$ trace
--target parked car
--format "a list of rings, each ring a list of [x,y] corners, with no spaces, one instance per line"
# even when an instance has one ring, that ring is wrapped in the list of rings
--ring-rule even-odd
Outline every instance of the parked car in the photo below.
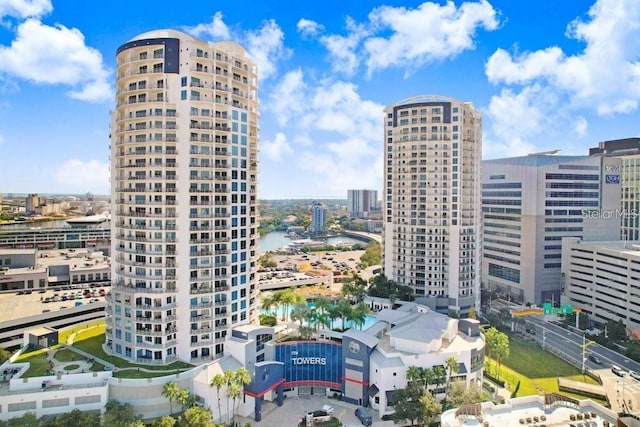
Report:
[[[640,374],[638,372],[634,371],[629,371],[629,375],[634,379],[640,381]]]
[[[372,418],[367,409],[363,407],[357,407],[355,411],[356,416],[364,426],[371,426],[372,424]]]
[[[612,365],[611,370],[614,374],[620,377],[624,377],[625,373],[625,371],[621,368],[615,365]]]

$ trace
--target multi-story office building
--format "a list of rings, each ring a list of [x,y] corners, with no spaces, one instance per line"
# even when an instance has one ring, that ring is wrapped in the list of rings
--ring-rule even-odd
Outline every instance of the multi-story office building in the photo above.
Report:
[[[621,205],[619,209],[627,214],[620,216],[621,222],[621,233],[620,238],[623,240],[640,240],[640,138],[636,137],[628,138],[600,142],[597,147],[589,149],[589,154],[593,156],[615,156],[621,159],[621,165],[609,166],[608,174],[620,175]]]
[[[572,236],[593,240],[612,240],[618,238],[620,222],[620,175],[614,171],[619,170],[620,160],[612,157],[563,156],[542,153],[519,157],[483,161],[482,177],[483,244],[482,284],[487,291],[501,291],[506,298],[525,303],[559,302],[563,286],[561,276],[562,238]]]
[[[624,241],[597,242],[583,241],[578,238],[564,238],[563,242],[562,255],[562,275],[565,285],[564,303],[579,306],[593,320],[601,324],[611,321],[622,321],[628,329],[636,333],[640,332],[640,244]]]
[[[479,304],[479,281],[480,259],[477,241],[480,235],[480,177],[482,134],[482,120],[479,111],[470,103],[437,96],[418,96],[391,105],[385,109],[383,228],[383,273],[390,279],[412,288],[418,296],[426,297],[428,304],[440,312],[456,311],[465,316],[471,306]]]
[[[378,211],[378,198],[376,190],[368,190],[365,189],[361,190],[348,190],[348,196],[347,205],[350,218],[368,218],[372,211]]]
[[[311,208],[312,212],[311,233],[316,234],[324,233],[326,230],[327,210],[325,206],[320,202],[314,201]]]
[[[178,359],[191,362],[216,358],[222,356],[224,338],[231,326],[249,322],[254,316],[256,244],[258,108],[256,66],[241,46],[232,42],[207,43],[173,30],[158,30],[139,35],[117,49],[117,104],[112,116],[112,141],[111,148],[113,288],[107,306],[106,348],[117,356],[144,363],[166,363]]]

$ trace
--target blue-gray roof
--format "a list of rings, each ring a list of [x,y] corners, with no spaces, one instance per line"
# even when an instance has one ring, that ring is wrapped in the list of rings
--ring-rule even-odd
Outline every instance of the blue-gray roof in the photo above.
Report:
[[[569,156],[545,155],[539,154],[541,155],[531,155],[516,157],[496,159],[487,160],[483,160],[483,164],[497,164],[521,166],[529,166],[534,167],[545,166],[563,163],[568,163],[580,161],[591,158],[590,156]]]

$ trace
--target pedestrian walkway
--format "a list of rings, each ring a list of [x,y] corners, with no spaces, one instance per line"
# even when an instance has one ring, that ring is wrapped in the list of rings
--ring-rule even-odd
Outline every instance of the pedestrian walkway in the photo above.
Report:
[[[56,359],[55,358],[56,353],[61,350],[59,349],[47,352],[47,358],[52,365],[52,369],[54,373],[58,374],[62,373],[67,374],[72,374],[90,372],[93,362],[89,359],[85,357],[85,360],[77,360],[65,362],[62,362]],[[74,366],[73,370],[67,368]],[[74,351],[71,347],[69,350]],[[67,346],[63,346],[63,348],[67,348]]]

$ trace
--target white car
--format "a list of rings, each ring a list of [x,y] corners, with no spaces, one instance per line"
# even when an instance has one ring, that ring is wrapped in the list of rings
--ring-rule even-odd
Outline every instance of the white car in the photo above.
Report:
[[[637,373],[639,372],[633,371],[629,371],[629,375],[636,380],[639,380],[640,382],[640,374]]]
[[[324,405],[322,408],[323,411],[327,412],[327,414],[332,415],[334,411],[334,407],[333,407],[329,405]]]

